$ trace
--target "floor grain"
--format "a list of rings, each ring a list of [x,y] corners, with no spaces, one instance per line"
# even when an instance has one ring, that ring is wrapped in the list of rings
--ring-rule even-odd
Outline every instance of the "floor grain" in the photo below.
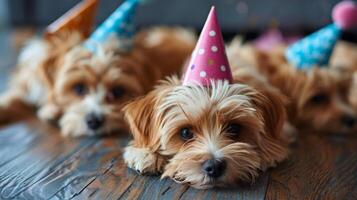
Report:
[[[264,174],[254,185],[244,186],[232,189],[197,190],[184,185],[180,185],[169,179],[161,179],[157,176],[141,176],[126,167],[122,159],[122,150],[129,139],[128,136],[115,136],[103,138],[69,139],[61,137],[57,129],[33,119],[26,122],[22,122],[0,129],[0,158],[5,158],[0,160],[0,199],[146,199],[253,199],[264,199],[268,182],[268,174]]]

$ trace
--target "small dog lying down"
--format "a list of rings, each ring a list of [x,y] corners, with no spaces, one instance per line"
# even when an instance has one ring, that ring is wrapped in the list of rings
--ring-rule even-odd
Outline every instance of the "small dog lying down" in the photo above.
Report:
[[[216,186],[223,186],[234,185],[240,181],[252,182],[260,172],[275,165],[287,157],[288,149],[288,138],[282,132],[285,121],[285,111],[282,96],[276,89],[272,87],[254,71],[234,68],[233,75],[226,55],[225,48],[216,13],[215,7],[212,7],[186,69],[185,77],[181,80],[174,76],[167,79],[146,95],[136,99],[124,107],[125,118],[129,125],[134,138],[125,149],[124,158],[127,165],[140,173],[163,173],[161,177],[169,177],[180,183],[188,184],[197,188],[210,188]]]
[[[133,101],[124,108],[126,119],[130,126],[134,138],[125,150],[124,158],[129,167],[143,174],[162,173],[162,177],[169,177],[180,183],[184,183],[202,189],[217,186],[230,186],[242,181],[252,182],[261,172],[275,165],[287,157],[288,151],[288,139],[281,130],[285,121],[285,113],[282,97],[277,90],[269,86],[256,72],[253,77],[249,69],[245,72],[241,69],[233,70],[234,78],[234,85],[224,81],[212,81],[212,87],[206,87],[197,85],[187,86],[182,85],[180,80],[176,77],[171,77],[164,81],[148,94]],[[241,83],[248,83],[249,86]]]
[[[326,133],[340,133],[344,134],[355,133],[357,130],[357,114],[352,108],[347,99],[347,92],[351,82],[350,73],[335,67],[323,68],[316,67],[310,70],[302,71],[288,64],[284,57],[284,53],[285,47],[281,47],[273,49],[269,52],[264,52],[260,51],[248,44],[243,45],[238,39],[234,39],[228,48],[228,55],[232,62],[241,65],[248,65],[255,68],[269,80],[270,84],[277,88],[287,97],[289,102],[286,105],[289,122],[298,127],[309,128]]]
[[[105,43],[99,45],[97,54],[93,54],[81,44],[82,40],[77,34],[73,33],[64,35],[51,40],[39,40],[33,41],[24,49],[19,57],[17,70],[12,77],[9,89],[0,97],[0,110],[1,122],[16,120],[18,114],[22,110],[14,111],[21,105],[33,106],[37,108],[37,114],[40,119],[47,121],[58,121],[63,136],[88,136],[106,134],[125,127],[121,110],[125,102],[134,97],[144,94],[149,91],[156,82],[165,76],[178,71],[193,48],[195,37],[189,31],[179,28],[154,28],[138,33],[134,39],[134,47],[130,52],[121,53],[117,48],[119,42],[114,36]]]

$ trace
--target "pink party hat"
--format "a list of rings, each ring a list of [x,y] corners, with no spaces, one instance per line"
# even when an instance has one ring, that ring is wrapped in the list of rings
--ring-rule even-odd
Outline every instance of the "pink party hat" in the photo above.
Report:
[[[219,23],[217,17],[214,5],[211,9],[205,24],[202,31],[199,39],[193,52],[185,75],[183,81],[183,85],[200,84],[198,85],[209,86],[212,80],[227,80],[231,84],[233,79],[230,68],[226,54],[225,49],[224,43]]]

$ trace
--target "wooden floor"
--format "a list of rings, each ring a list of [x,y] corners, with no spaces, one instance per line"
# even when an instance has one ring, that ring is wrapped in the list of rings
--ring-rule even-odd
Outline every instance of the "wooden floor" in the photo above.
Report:
[[[57,129],[34,119],[15,124],[2,128],[0,132],[0,199],[7,199],[146,199],[268,199],[357,199],[357,138],[329,137],[324,137],[313,134],[301,134],[298,143],[293,146],[290,159],[284,162],[276,168],[270,170],[262,175],[260,179],[253,185],[245,185],[238,188],[228,189],[198,190],[182,185],[177,184],[167,179],[162,180],[154,176],[150,177],[140,176],[125,166],[122,160],[122,148],[129,139],[125,134],[103,138],[71,139],[62,138]]]
[[[357,137],[319,136],[313,133],[301,133],[297,143],[293,145],[290,158],[277,167],[262,174],[260,179],[253,185],[245,185],[238,188],[225,189],[197,190],[184,185],[179,185],[168,179],[161,180],[157,177],[140,176],[125,166],[122,159],[122,147],[128,142],[128,136],[124,134],[103,138],[71,139],[62,138],[57,129],[49,125],[42,123],[35,119],[30,120],[7,126],[0,129],[0,199],[146,199],[228,199],[316,199],[357,199]],[[8,68],[11,63],[11,52],[2,48],[0,56],[2,63],[0,63],[0,89],[4,89],[4,83],[7,79]],[[0,44],[8,44],[8,38],[0,36]]]

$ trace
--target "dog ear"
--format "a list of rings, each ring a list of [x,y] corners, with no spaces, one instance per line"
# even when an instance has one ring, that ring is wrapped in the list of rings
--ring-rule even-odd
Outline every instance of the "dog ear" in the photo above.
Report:
[[[135,100],[128,104],[123,108],[124,113],[124,117],[129,126],[134,139],[134,147],[143,147],[150,146],[157,142],[157,137],[153,132],[153,125],[155,120],[154,115],[154,111],[157,103],[155,102],[157,101],[155,93],[157,92],[153,91],[148,94]]]
[[[149,148],[155,151],[159,148],[159,141],[160,137],[159,132],[159,121],[156,117],[157,108],[162,101],[165,97],[171,90],[173,85],[171,84],[175,81],[179,81],[176,78],[174,81],[170,81],[165,82],[157,87],[146,95],[138,98],[127,104],[123,109],[125,119],[128,124],[134,139],[132,143],[133,147],[145,148]]]
[[[280,138],[282,133],[282,128],[284,123],[286,119],[286,115],[283,101],[279,93],[277,91],[276,93],[272,91],[261,91],[261,94],[258,94],[254,96],[253,100],[254,104],[258,107],[258,109],[261,113],[264,120],[265,126],[265,131],[270,135],[275,138]]]
[[[43,61],[42,65],[39,66],[38,70],[41,77],[45,83],[49,88],[53,87],[55,80],[57,71],[63,63],[65,55],[75,46],[81,43],[83,40],[82,36],[76,32],[71,33],[61,34],[44,40],[48,45],[48,51],[47,56]]]
[[[288,151],[288,144],[287,137],[284,136],[283,127],[286,120],[286,115],[283,100],[281,95],[279,92],[272,90],[265,90],[257,93],[252,96],[253,103],[256,105],[258,111],[263,118],[264,124],[265,133],[261,134],[262,140],[258,140],[258,145],[261,151],[263,160],[263,168],[274,165],[278,162],[286,158]]]

